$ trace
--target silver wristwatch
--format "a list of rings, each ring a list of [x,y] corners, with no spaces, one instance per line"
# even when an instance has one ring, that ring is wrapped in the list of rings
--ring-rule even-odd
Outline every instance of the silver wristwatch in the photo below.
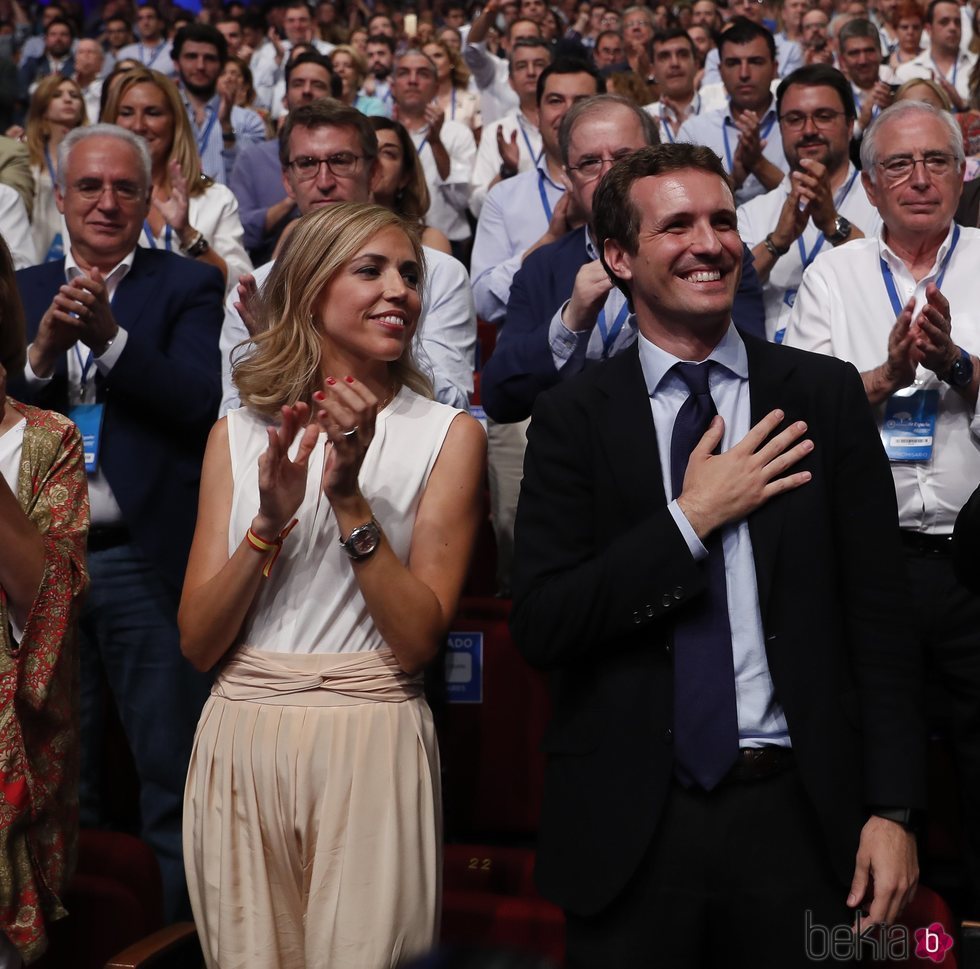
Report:
[[[339,544],[351,559],[358,560],[367,558],[377,550],[381,540],[381,530],[373,516],[370,521],[354,528],[346,541],[340,539]]]

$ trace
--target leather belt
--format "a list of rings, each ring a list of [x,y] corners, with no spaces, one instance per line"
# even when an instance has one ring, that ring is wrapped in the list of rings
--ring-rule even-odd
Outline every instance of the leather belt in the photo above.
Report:
[[[943,535],[931,534],[901,528],[900,532],[903,545],[906,550],[922,555],[948,556],[952,554],[952,534]]]
[[[740,748],[734,765],[725,777],[724,782],[744,783],[762,780],[777,775],[795,766],[795,757],[792,748],[769,745],[757,748]]]
[[[87,543],[88,552],[96,552],[106,550],[131,542],[131,535],[126,525],[122,524],[114,524],[112,525],[98,525],[90,527]]]

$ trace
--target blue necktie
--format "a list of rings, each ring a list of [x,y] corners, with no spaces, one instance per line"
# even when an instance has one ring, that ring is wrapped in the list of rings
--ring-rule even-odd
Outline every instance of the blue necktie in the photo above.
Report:
[[[674,739],[676,772],[682,783],[712,790],[733,766],[738,750],[738,732],[731,636],[728,612],[725,565],[721,529],[716,529],[704,542],[709,554],[704,563],[707,575],[707,589],[676,622],[674,634]],[[681,493],[690,453],[700,440],[717,412],[709,390],[710,361],[703,364],[676,363],[674,369],[689,387],[690,395],[680,408],[674,423],[670,448],[671,482],[675,499]]]

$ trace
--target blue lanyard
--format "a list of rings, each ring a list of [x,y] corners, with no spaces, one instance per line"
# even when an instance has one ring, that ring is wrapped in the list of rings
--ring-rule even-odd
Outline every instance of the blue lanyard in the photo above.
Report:
[[[164,47],[165,42],[161,41],[160,45],[155,50],[152,56],[148,62],[145,59],[145,51],[146,49],[141,42],[138,46],[140,60],[146,68],[150,69],[162,52]]]
[[[533,149],[526,131],[520,121],[518,121],[518,126],[520,129],[530,157],[534,165],[538,164],[543,154],[543,147],[536,155]]]
[[[940,70],[933,57],[930,57],[935,72],[942,78],[947,80],[954,88],[956,84],[958,68],[958,55],[954,60],[953,69],[951,78],[949,78]]]
[[[542,206],[549,224],[552,217],[553,211],[549,202],[545,188],[545,178],[544,173],[539,170],[538,188]]]
[[[420,156],[428,141],[427,134],[419,144],[416,149],[418,155]]]
[[[727,130],[728,126],[727,118],[723,120],[722,129],[724,141],[724,146],[727,164],[727,171],[731,173],[733,164],[732,153]],[[776,119],[774,113],[766,126],[760,130],[760,139],[766,139],[773,126]]]
[[[81,372],[81,376],[80,381],[82,394],[84,395],[85,385],[90,371],[94,363],[94,358],[90,349],[89,351],[87,361],[83,362],[81,354],[76,341],[74,348]]]
[[[151,248],[156,249],[157,247],[153,232],[148,220],[144,220],[144,232]],[[172,251],[172,226],[168,223],[165,230],[165,245],[167,253]]]
[[[668,139],[671,144],[675,144],[676,140],[671,128],[668,118],[664,114],[661,117],[661,126]]]
[[[603,350],[602,354],[603,358],[607,358],[624,324],[628,314],[628,302],[624,304],[614,320],[612,327],[607,334],[605,312],[604,307],[600,310],[597,321],[603,344]]]
[[[48,146],[46,144],[44,148],[44,154],[46,163],[53,188],[57,188],[57,183],[56,176]]]
[[[900,300],[897,292],[892,271],[885,259],[881,257],[880,262],[881,272],[884,284],[896,317],[900,315],[903,309],[903,304]],[[959,238],[960,226],[955,223],[950,247],[942,262],[936,284],[937,288],[941,290],[944,279],[950,260]]]
[[[797,242],[800,254],[803,271],[811,264],[819,252],[825,240],[825,235],[821,231],[811,251],[808,255],[801,235],[797,238]],[[835,201],[835,207],[839,211],[847,197],[856,179],[858,173],[856,169]]]
[[[860,95],[852,88],[854,95],[855,104],[857,112],[860,113],[863,106],[863,97]],[[871,118],[873,121],[881,112],[881,108],[879,105],[875,104],[872,109]]]
[[[217,109],[213,109],[204,131],[197,142],[198,151],[199,155],[203,155],[211,134],[214,125],[217,119]]]

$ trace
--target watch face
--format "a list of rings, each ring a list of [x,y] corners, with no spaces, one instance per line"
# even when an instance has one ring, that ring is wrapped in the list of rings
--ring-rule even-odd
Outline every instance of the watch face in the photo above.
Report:
[[[348,540],[349,544],[355,555],[360,556],[369,554],[375,550],[380,540],[380,536],[377,528],[372,522],[356,528]]]

